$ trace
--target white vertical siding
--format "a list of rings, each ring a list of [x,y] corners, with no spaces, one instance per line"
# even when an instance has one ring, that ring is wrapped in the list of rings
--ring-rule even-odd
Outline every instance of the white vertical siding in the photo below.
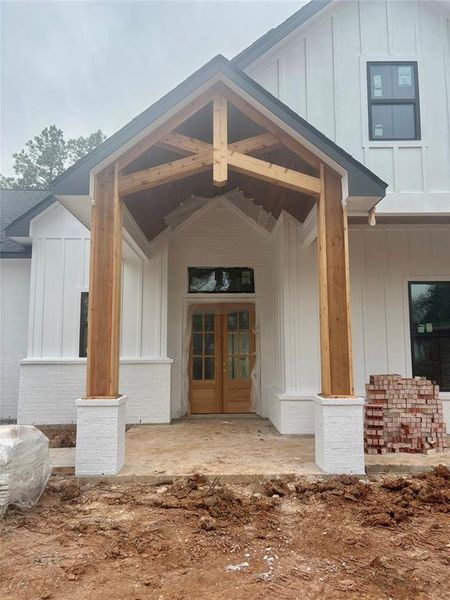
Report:
[[[450,226],[389,226],[371,228],[350,227],[349,236],[354,370],[356,393],[364,394],[364,385],[370,375],[376,373],[398,373],[404,376],[411,376],[411,356],[409,330],[408,281],[416,279],[433,280],[450,280]]]
[[[334,82],[333,41],[333,20],[328,20],[315,30],[313,34],[306,39],[307,107],[307,119],[310,123],[318,128],[331,139],[335,139]]]
[[[89,281],[89,258],[90,246],[89,231],[82,225],[60,204],[55,204],[32,221],[31,229],[33,247],[31,277],[29,323],[28,358],[77,358],[79,351],[80,302],[82,291],[88,291]],[[164,308],[167,282],[167,249],[164,242],[156,242],[151,260],[139,258],[125,243],[122,276],[121,356],[128,358],[164,358],[166,353]]]
[[[28,358],[45,357],[78,357],[79,347],[80,303],[81,291],[87,288],[89,252],[89,231],[82,225],[60,204],[56,203],[32,221],[30,231],[33,242],[31,283],[30,290],[30,303],[28,353]]]
[[[20,361],[26,356],[27,348],[29,294],[31,259],[0,259],[0,293],[1,319],[0,352],[1,363],[0,370],[0,419],[16,419],[19,384],[19,377]]]
[[[404,376],[411,376],[411,359],[409,330],[408,281],[415,279],[450,280],[450,226],[439,226],[378,226],[374,228],[351,226],[349,232],[352,330],[355,391],[361,395],[365,395],[365,384],[372,373],[398,373]],[[316,243],[303,246],[301,229],[286,215],[282,214],[273,235],[272,256],[274,267],[274,284],[275,342],[277,365],[274,383],[280,393],[295,397],[311,396],[320,391],[320,359]],[[293,235],[297,237],[296,244],[292,244]]]
[[[318,298],[316,244],[304,245],[301,225],[284,211],[280,217],[273,235],[272,250],[274,281],[274,303],[277,363],[277,371],[275,375],[275,384],[279,393],[295,396],[312,395],[319,391],[318,385],[320,369],[319,361]]]
[[[247,68],[248,73],[302,116],[372,170],[389,184],[388,196],[378,207],[379,212],[444,212],[450,209],[450,19],[432,3],[415,0],[384,0],[362,1],[350,0],[335,3]],[[368,131],[367,81],[366,63],[376,61],[417,61],[418,65],[421,130],[421,139],[408,141],[370,141]]]

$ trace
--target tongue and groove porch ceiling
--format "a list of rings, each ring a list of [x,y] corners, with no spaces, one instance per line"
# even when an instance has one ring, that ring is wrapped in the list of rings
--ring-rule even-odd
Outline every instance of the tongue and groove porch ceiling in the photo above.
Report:
[[[221,195],[237,188],[276,219],[284,209],[302,223],[315,203],[314,195],[295,190],[236,171],[229,156],[228,169],[213,168],[213,160],[209,158],[214,140],[214,113],[213,102],[209,102],[165,137],[163,141],[151,147],[123,168],[120,186],[126,206],[149,240],[153,239],[167,227],[165,217],[185,200],[193,195],[209,198]],[[293,171],[315,178],[319,175],[317,169],[285,146],[275,137],[229,102],[226,102],[226,117],[228,149],[237,150],[248,157],[256,157],[261,161],[282,167],[281,174]],[[193,150],[197,153],[202,171],[154,186],[151,181],[153,172],[159,177],[161,172],[149,169],[184,159],[188,165],[195,161]],[[141,176],[135,173],[145,173],[150,187],[138,190]],[[224,179],[218,185],[213,183],[215,176]],[[188,138],[194,138],[195,149]],[[251,138],[256,138],[247,142],[235,143]],[[216,131],[216,139],[222,134]],[[228,153],[226,146],[222,151]],[[171,167],[163,167],[166,171]]]

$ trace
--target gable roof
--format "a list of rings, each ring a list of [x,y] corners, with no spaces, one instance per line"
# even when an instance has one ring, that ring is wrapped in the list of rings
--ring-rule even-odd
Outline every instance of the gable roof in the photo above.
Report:
[[[378,200],[384,197],[387,184],[367,168],[275,97],[222,55],[218,55],[135,118],[86,156],[72,166],[54,181],[51,191],[54,195],[89,195],[90,170],[114,153],[158,119],[205,85],[216,76],[221,75],[234,84],[272,114],[348,172],[348,191],[350,196],[374,197]]]
[[[245,69],[246,67],[273,47],[284,38],[311,18],[322,9],[328,5],[333,0],[312,0],[305,5],[278,26],[270,30],[263,35],[233,58],[232,63],[241,69]]]
[[[47,190],[32,190],[0,189],[0,256],[3,258],[26,258],[31,256],[31,247],[22,245],[9,237],[27,237],[29,229],[29,221],[56,200]]]

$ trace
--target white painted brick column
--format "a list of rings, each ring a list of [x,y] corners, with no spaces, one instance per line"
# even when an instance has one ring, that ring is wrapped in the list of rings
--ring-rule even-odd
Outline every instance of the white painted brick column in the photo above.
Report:
[[[75,474],[79,476],[114,475],[118,473],[124,465],[125,451],[126,396],[122,396],[116,399],[76,399],[77,413],[77,428]]]
[[[316,396],[315,401],[315,462],[325,473],[338,474],[356,474],[360,475],[365,473],[364,452],[364,398],[328,398]]]

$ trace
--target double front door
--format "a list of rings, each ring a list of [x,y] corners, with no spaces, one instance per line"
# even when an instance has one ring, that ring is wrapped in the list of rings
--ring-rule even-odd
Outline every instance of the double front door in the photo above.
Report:
[[[229,304],[198,306],[192,311],[192,326],[189,367],[190,377],[190,408],[192,414],[213,413],[251,413],[251,393],[252,383],[251,376],[254,368],[256,355],[255,348],[255,317],[254,304]]]

